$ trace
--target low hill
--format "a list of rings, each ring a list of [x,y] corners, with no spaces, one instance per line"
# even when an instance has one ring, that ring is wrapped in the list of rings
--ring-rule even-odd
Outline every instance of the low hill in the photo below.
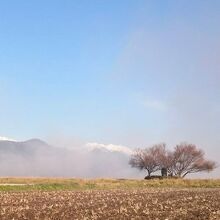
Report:
[[[108,146],[106,147],[93,144],[86,145],[84,148],[68,149],[61,147],[54,147],[39,139],[33,139],[25,141],[0,140],[0,176],[38,176],[83,177],[93,178],[96,177],[133,177],[136,172],[128,166],[129,155],[125,149],[121,147]]]

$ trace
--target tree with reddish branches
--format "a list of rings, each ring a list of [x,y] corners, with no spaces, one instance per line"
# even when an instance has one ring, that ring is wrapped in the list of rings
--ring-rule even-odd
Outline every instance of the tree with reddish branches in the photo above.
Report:
[[[216,168],[216,164],[214,161],[206,160],[204,156],[205,155],[203,151],[202,150],[197,148],[196,145],[184,143],[181,144],[176,146],[173,153],[171,157],[171,164],[170,169],[172,173],[176,176],[180,177],[184,177],[188,174],[192,173],[196,173],[204,171],[209,172]]]
[[[151,174],[155,172],[160,170],[164,172],[165,170],[169,176],[173,176],[183,178],[188,174],[201,172],[206,171],[204,172],[209,172],[213,170],[217,167],[217,164],[213,161],[205,159],[204,152],[196,147],[196,145],[183,143],[175,146],[174,151],[168,151],[165,144],[161,144],[155,145],[149,148],[143,149],[137,149],[131,157],[129,163],[133,167],[137,168],[141,170],[145,169],[148,173],[148,177],[151,177]]]
[[[147,171],[148,175],[148,177],[150,177],[152,173],[157,171],[161,169],[161,165],[160,161],[161,155],[162,155],[165,148],[165,145],[163,144],[158,144],[160,145],[155,145],[149,148],[143,149],[137,149],[131,157],[129,163],[131,166],[137,168],[141,170],[145,169]]]

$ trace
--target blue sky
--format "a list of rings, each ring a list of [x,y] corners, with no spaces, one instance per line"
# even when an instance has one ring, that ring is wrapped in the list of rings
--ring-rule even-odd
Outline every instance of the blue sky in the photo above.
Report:
[[[61,135],[95,142],[120,144],[133,147],[137,147],[164,141],[170,144],[186,141],[196,143],[209,152],[210,156],[215,156],[220,143],[219,135],[220,125],[219,115],[220,111],[220,25],[220,1],[140,1],[119,0],[93,1],[58,1],[54,0],[24,1],[0,1],[0,97],[1,101],[0,116],[0,135],[22,140],[34,137],[45,138]]]

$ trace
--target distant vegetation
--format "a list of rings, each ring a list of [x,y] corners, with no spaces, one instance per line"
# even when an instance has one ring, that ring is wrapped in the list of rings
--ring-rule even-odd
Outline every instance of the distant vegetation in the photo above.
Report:
[[[175,179],[171,178],[163,179],[154,179],[146,181],[145,180],[123,179],[75,179],[53,178],[0,178],[0,191],[36,191],[40,190],[40,191],[79,190],[97,190],[120,189],[143,189],[147,187],[172,188],[220,188],[220,180],[216,179]],[[16,185],[9,185],[11,184],[18,184]],[[20,185],[24,183],[26,185]]]
[[[168,176],[181,178],[186,176],[188,174],[200,172],[205,171],[209,172],[216,168],[216,162],[205,159],[203,150],[197,148],[196,145],[183,143],[184,144],[177,145],[174,149],[174,151],[168,151],[165,144],[161,144],[155,145],[149,148],[143,149],[137,149],[130,159],[129,164],[133,167],[137,168],[141,170],[146,170],[148,175],[146,178],[149,179],[151,178],[151,174],[158,171],[161,171],[161,176],[166,177]]]

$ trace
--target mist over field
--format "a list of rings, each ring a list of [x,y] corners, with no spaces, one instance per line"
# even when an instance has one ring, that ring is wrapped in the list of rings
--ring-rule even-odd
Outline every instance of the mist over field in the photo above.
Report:
[[[0,176],[13,176],[58,177],[68,177],[89,178],[104,177],[127,178],[138,177],[138,172],[132,169],[128,166],[128,162],[130,154],[129,148],[126,148],[121,146],[105,145],[96,143],[92,143],[73,149],[60,148],[51,146],[44,142],[38,139],[33,139],[25,142],[5,141],[0,141]]]
[[[139,178],[143,179],[147,174],[146,170],[140,171],[131,167],[128,162],[133,152],[131,148],[125,146],[109,144],[92,143],[82,143],[72,148],[55,146],[50,145],[39,139],[33,139],[26,141],[4,140],[1,137],[0,144],[0,176],[3,177],[11,176],[42,177],[65,177],[88,178]],[[205,173],[189,175],[190,178],[218,178],[218,172],[214,172],[209,174]]]

